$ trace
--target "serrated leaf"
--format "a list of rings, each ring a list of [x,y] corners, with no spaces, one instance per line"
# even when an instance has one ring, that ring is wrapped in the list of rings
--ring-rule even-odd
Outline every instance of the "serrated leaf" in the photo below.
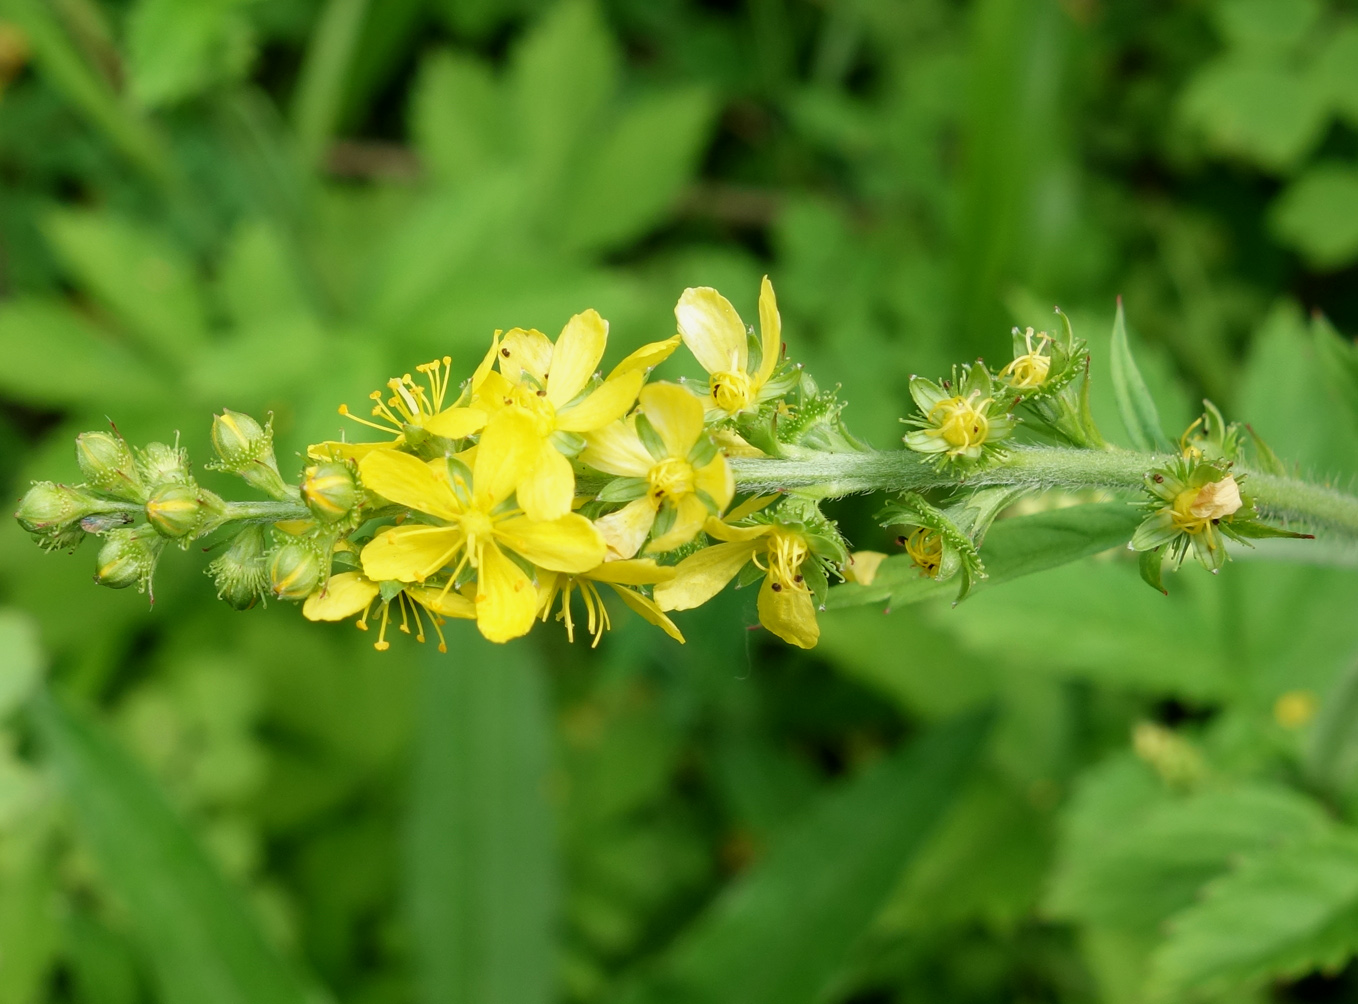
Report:
[[[819,798],[804,815],[776,836],[766,858],[728,889],[661,960],[653,974],[620,997],[627,1004],[680,1000],[738,1001],[742,1004],[812,1004],[837,972],[851,947],[890,895],[899,876],[947,809],[971,766],[989,727],[987,715],[971,715],[939,728],[897,754]]]
[[[1358,833],[1346,829],[1248,857],[1233,871],[1210,885],[1203,900],[1177,914],[1170,922],[1168,938],[1153,958],[1153,982],[1167,993],[1227,991],[1239,986],[1276,977],[1295,977],[1317,969],[1336,971],[1358,950]]]
[[[154,971],[164,999],[209,1004],[308,1004],[311,999],[299,978],[269,946],[238,892],[227,884],[203,848],[142,769],[91,721],[69,710],[50,695],[43,695],[31,705],[35,724],[105,881],[125,908]]]
[[[1136,450],[1170,452],[1172,448],[1163,432],[1155,403],[1132,355],[1127,335],[1123,305],[1119,297],[1111,341],[1110,375],[1121,418],[1132,445]]]

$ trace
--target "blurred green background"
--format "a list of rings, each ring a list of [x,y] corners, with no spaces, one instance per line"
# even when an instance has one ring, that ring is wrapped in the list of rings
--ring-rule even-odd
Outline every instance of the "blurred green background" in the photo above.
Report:
[[[683,648],[623,611],[600,648],[567,647],[557,624],[501,649],[455,630],[447,657],[402,637],[383,655],[349,625],[311,625],[282,603],[240,615],[215,600],[201,553],[165,555],[154,603],[91,585],[93,552],[44,556],[12,522],[0,529],[0,1004],[278,1004],[328,1000],[365,1004],[1087,1002],[1358,1000],[1358,832],[1349,826],[1358,793],[1358,576],[1332,548],[1324,566],[1241,559],[1216,579],[1186,569],[1162,599],[1115,553],[995,588],[963,604],[827,612],[818,650],[792,651],[756,629],[750,589],[683,616]],[[1358,3],[1312,0],[0,0],[0,482],[15,500],[33,478],[78,480],[71,437],[113,419],[133,443],[180,435],[201,463],[213,409],[273,412],[284,471],[384,379],[446,352],[466,375],[496,328],[535,326],[554,334],[572,313],[593,305],[612,321],[611,359],[673,331],[672,305],[685,285],[716,285],[751,319],[760,275],[774,278],[791,354],[849,402],[848,423],[873,445],[897,446],[908,379],[984,353],[1003,361],[1013,323],[1047,326],[1058,302],[1095,347],[1096,410],[1116,440],[1116,413],[1099,371],[1118,293],[1168,429],[1186,426],[1204,394],[1258,431],[1296,471],[1348,485],[1358,467],[1358,429],[1311,338],[1310,311],[1358,331]],[[831,507],[858,548],[894,549],[870,518],[880,500],[850,499]]]

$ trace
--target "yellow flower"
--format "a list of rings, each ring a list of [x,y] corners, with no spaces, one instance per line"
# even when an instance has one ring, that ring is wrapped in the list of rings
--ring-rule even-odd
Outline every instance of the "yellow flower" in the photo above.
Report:
[[[1052,361],[1051,356],[1042,351],[1052,340],[1045,331],[1037,335],[1038,343],[1034,346],[1034,329],[1028,326],[1024,336],[1027,352],[1017,356],[998,372],[999,378],[1006,381],[1009,386],[1017,390],[1032,390],[1038,388],[1047,380]]]
[[[661,610],[684,610],[699,606],[719,593],[751,559],[767,572],[757,602],[760,624],[788,643],[808,649],[816,645],[819,635],[814,599],[802,573],[802,564],[812,556],[806,536],[791,528],[770,523],[740,528],[710,517],[704,529],[710,535],[723,541],[688,556],[675,567],[676,577],[655,587],[655,599]]]
[[[532,419],[538,442],[534,457],[517,495],[526,514],[538,520],[551,520],[570,512],[574,491],[574,472],[561,447],[571,445],[556,433],[585,435],[618,420],[630,410],[644,382],[647,369],[665,359],[678,345],[677,336],[667,341],[649,344],[630,356],[593,390],[586,393],[607,345],[608,323],[592,308],[570,318],[555,343],[537,330],[513,329],[504,335],[498,350],[499,373],[489,373],[479,387],[472,404],[489,413],[512,408]]]
[[[923,526],[918,526],[907,537],[899,538],[913,564],[921,570],[921,575],[930,578],[936,578],[940,572],[944,555],[944,547],[942,535],[936,530]]]
[[[630,559],[605,562],[587,572],[572,576],[548,573],[541,577],[541,619],[545,622],[558,596],[562,597],[557,619],[564,621],[570,641],[574,640],[574,626],[570,607],[572,591],[579,588],[586,607],[588,629],[593,637],[592,647],[596,647],[604,632],[611,627],[610,619],[596,583],[608,584],[626,604],[650,623],[659,627],[678,642],[684,643],[684,638],[678,629],[653,600],[642,593],[637,587],[667,581],[675,577],[674,567],[659,566],[651,559]]]
[[[606,545],[586,518],[570,513],[553,520],[534,520],[509,501],[535,461],[539,444],[531,419],[517,411],[506,411],[486,424],[471,464],[470,478],[449,472],[450,464],[442,459],[428,464],[411,455],[387,450],[371,452],[360,461],[360,473],[368,490],[431,518],[429,523],[408,523],[385,530],[364,547],[361,558],[365,575],[376,581],[422,582],[451,566],[449,585],[469,566],[476,571],[475,611],[479,630],[491,641],[505,641],[528,632],[539,608],[531,577],[505,550],[515,553],[530,564],[546,570],[576,574],[591,569],[604,559]]]
[[[751,371],[746,327],[731,303],[715,289],[703,287],[685,289],[675,308],[679,333],[699,363],[709,373],[709,396],[706,400],[708,409],[724,417],[755,409],[777,364],[781,350],[781,322],[771,281],[765,276],[762,281],[759,302],[761,350],[757,366]]]
[[[474,619],[476,615],[474,603],[458,593],[417,585],[406,585],[393,597],[381,600],[382,610],[378,639],[373,646],[382,652],[390,647],[384,636],[389,622],[391,599],[398,600],[401,617],[400,631],[410,634],[409,620],[414,618],[417,641],[424,643],[425,637],[420,609],[424,610],[439,639],[439,652],[447,652],[447,644],[440,627],[445,617]],[[331,576],[321,588],[307,598],[303,606],[304,616],[313,621],[337,621],[361,614],[355,625],[365,631],[373,602],[380,598],[382,591],[380,585],[358,572],[343,572]]]
[[[583,463],[607,474],[644,480],[646,493],[618,511],[602,517],[594,522],[607,544],[610,557],[626,559],[636,555],[663,510],[672,522],[655,537],[648,550],[661,553],[693,540],[709,516],[723,511],[734,495],[734,480],[724,456],[704,437],[704,410],[701,400],[679,385],[659,382],[645,387],[640,393],[640,415],[616,422],[586,437],[586,446],[580,457]],[[655,433],[648,445],[638,430],[638,422],[644,420]]]
[[[443,406],[450,386],[451,356],[415,367],[429,383],[427,388],[407,374],[388,381],[389,398],[380,390],[368,395],[374,402],[371,414],[377,422],[351,414],[346,404],[340,406],[338,413],[356,422],[392,436],[391,440],[363,443],[328,441],[308,447],[308,456],[318,460],[357,460],[375,450],[386,450],[417,445],[422,435],[432,435],[450,439],[461,439],[474,434],[484,426],[488,416],[483,410],[466,406],[473,392],[485,379],[496,357],[500,342],[498,331],[490,349],[474,373],[464,393],[448,407]]]

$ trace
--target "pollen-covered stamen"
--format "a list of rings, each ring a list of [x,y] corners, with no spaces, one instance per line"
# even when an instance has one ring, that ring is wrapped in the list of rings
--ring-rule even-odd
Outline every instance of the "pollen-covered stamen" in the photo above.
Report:
[[[924,527],[917,527],[903,542],[907,554],[915,565],[928,577],[933,578],[937,576],[942,563],[943,553],[943,543],[941,535],[937,531]]]
[[[674,458],[668,458],[654,465],[647,474],[650,498],[658,504],[667,497],[677,499],[693,492],[695,475],[692,465],[685,460]]]
[[[989,436],[989,420],[986,413],[992,402],[990,398],[981,399],[979,393],[974,391],[966,397],[956,396],[939,401],[930,411],[926,419],[937,428],[929,431],[934,435],[942,437],[951,448],[948,452],[955,455],[982,445]]]
[[[709,384],[710,393],[717,406],[728,413],[736,413],[747,409],[752,402],[753,394],[752,382],[748,374],[734,367],[732,371],[718,372],[710,375]]]
[[[385,633],[387,629],[389,621],[389,603],[384,602],[382,606],[382,617],[379,632],[379,638],[374,644],[374,648],[379,651],[385,651],[389,649],[390,643],[385,640]]]
[[[783,530],[775,530],[770,536],[768,552],[768,572],[773,581],[773,585],[781,589],[794,589],[807,590],[800,570],[809,553],[809,549],[802,534]]]
[[[1030,390],[1041,386],[1046,380],[1050,370],[1051,357],[1041,351],[1052,341],[1046,332],[1039,333],[1037,346],[1033,345],[1034,333],[1033,327],[1028,327],[1025,334],[1026,353],[1015,358],[999,372],[999,377],[1006,380],[1013,388],[1020,390]]]

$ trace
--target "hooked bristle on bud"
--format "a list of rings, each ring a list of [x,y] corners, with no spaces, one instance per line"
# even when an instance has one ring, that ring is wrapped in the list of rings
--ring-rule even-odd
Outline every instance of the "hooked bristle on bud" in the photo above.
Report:
[[[76,456],[80,468],[89,485],[97,490],[124,500],[140,502],[146,499],[146,489],[139,474],[135,457],[125,440],[115,433],[99,431],[81,433],[76,439]]]
[[[237,610],[247,610],[267,595],[270,587],[266,535],[263,527],[255,523],[241,530],[224,553],[210,564],[207,571],[217,585],[217,596]]]
[[[135,586],[144,593],[150,585],[156,564],[166,542],[149,524],[134,528],[115,529],[109,532],[98,556],[95,581],[101,585],[119,589]]]
[[[153,490],[157,487],[168,483],[188,484],[192,482],[187,452],[179,447],[153,441],[141,451],[137,467],[139,475],[149,489]]]
[[[301,601],[317,589],[324,575],[322,558],[314,546],[300,541],[292,541],[281,546],[275,551],[269,564],[269,585],[273,595],[279,599],[289,601]]]
[[[262,426],[251,416],[225,408],[220,415],[214,416],[211,437],[213,445],[220,459],[209,467],[238,475],[254,487],[277,499],[292,500],[296,498],[296,490],[285,483],[279,473],[272,445],[272,419]]]
[[[320,520],[327,523],[336,523],[350,516],[358,504],[361,494],[352,464],[340,461],[331,461],[306,468],[302,491],[303,498],[314,515]]]

